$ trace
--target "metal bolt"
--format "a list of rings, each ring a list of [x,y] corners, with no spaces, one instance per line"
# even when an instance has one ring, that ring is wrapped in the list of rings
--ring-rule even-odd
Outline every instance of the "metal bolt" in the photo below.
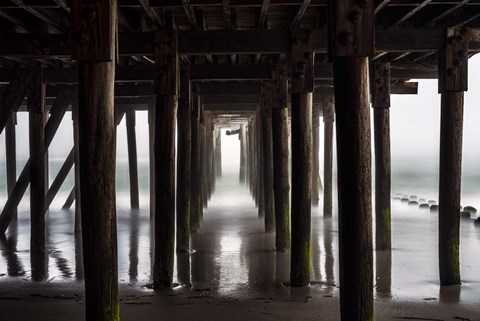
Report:
[[[356,10],[352,11],[351,11],[349,15],[349,21],[353,24],[357,24],[361,21],[362,17],[362,15],[360,11]]]
[[[465,37],[462,35],[457,35],[456,37],[456,41],[459,43],[463,43],[465,41]]]
[[[458,67],[462,66],[463,63],[461,59],[457,58],[455,59],[454,60],[454,64],[457,68]]]
[[[349,32],[345,31],[341,32],[340,32],[338,36],[339,42],[344,45],[345,45],[349,44],[352,40],[352,36]]]
[[[296,72],[295,75],[296,79],[303,79],[305,76],[305,74],[301,72]]]

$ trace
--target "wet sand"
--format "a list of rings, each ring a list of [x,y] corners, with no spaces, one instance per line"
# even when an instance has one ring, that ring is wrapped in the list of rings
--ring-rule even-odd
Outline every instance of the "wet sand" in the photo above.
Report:
[[[323,220],[320,206],[312,209],[312,284],[304,288],[292,288],[282,285],[289,279],[289,253],[275,253],[273,235],[263,233],[263,221],[258,219],[256,210],[246,188],[238,185],[236,176],[221,179],[205,213],[200,232],[191,236],[192,254],[178,254],[175,263],[175,288],[156,292],[149,289],[150,278],[151,246],[148,208],[133,212],[120,207],[118,213],[119,272],[122,319],[139,321],[156,319],[175,320],[318,320],[339,320],[338,257],[338,231],[336,218]],[[462,286],[443,288],[438,284],[437,227],[436,215],[393,200],[393,250],[391,256],[387,253],[376,253],[375,298],[377,320],[480,320],[480,253],[480,228],[474,226],[473,222],[463,219],[461,223]],[[21,212],[18,223],[13,225],[6,238],[0,241],[0,314],[2,320],[83,320],[83,289],[81,263],[81,249],[73,234],[73,211],[52,210],[48,215],[47,261],[31,263],[29,249],[29,221],[27,212]],[[39,273],[45,265],[46,274]]]

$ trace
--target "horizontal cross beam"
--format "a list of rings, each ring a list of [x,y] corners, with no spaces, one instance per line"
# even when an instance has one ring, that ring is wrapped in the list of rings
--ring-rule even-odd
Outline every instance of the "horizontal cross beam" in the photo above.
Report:
[[[237,31],[180,31],[178,39],[178,52],[182,55],[227,54],[270,54],[289,53],[291,45],[291,35],[289,30],[263,30],[253,31],[239,30]],[[41,57],[70,57],[70,44],[69,37],[64,34],[42,34],[0,33],[0,56]],[[404,29],[376,30],[376,50],[380,52],[426,52],[439,50],[443,43],[444,29]],[[123,56],[131,56],[154,55],[155,49],[155,32],[128,32],[119,34],[119,53]],[[315,29],[313,33],[313,48],[315,52],[327,52],[327,34],[326,29]],[[480,28],[470,28],[469,50],[473,52],[480,51]]]

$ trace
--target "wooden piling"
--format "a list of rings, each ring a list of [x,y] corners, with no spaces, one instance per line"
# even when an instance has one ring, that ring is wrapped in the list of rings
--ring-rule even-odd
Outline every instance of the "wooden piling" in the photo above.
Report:
[[[5,130],[5,138],[6,160],[6,166],[7,188],[8,196],[10,197],[13,191],[15,184],[17,180],[16,165],[16,132],[15,128],[16,124],[16,113],[14,112],[11,116],[6,125]],[[17,217],[17,208],[14,209],[15,213],[14,216]]]
[[[177,105],[177,81],[178,77],[177,34],[171,29],[167,32],[157,34],[156,63],[160,80],[157,83],[155,117],[155,140],[154,144],[155,170],[155,252],[153,268],[153,274],[154,288],[171,287],[173,280],[174,248],[175,238],[175,132]],[[173,25],[173,16],[169,15],[169,27]]]
[[[319,145],[320,141],[319,120],[319,105],[313,105],[312,108],[312,206],[318,206],[319,200],[320,192],[322,188],[321,184],[321,180],[319,170],[320,165],[319,158]]]
[[[182,65],[180,76],[180,94],[178,108],[177,127],[178,136],[177,143],[178,147],[177,166],[177,181],[176,208],[177,218],[176,222],[177,226],[176,230],[177,252],[188,252],[190,248],[190,212],[191,202],[190,200],[191,186],[191,116],[192,112],[190,108],[190,88],[189,65]]]
[[[240,127],[240,132],[239,136],[240,144],[240,167],[239,178],[241,184],[245,183],[246,179],[246,129],[245,124],[241,124]]]
[[[272,116],[273,94],[273,83],[270,81],[262,81],[262,113],[261,122],[263,141],[263,146],[262,150],[263,156],[263,171],[264,187],[263,191],[264,195],[264,202],[265,206],[264,211],[265,232],[273,232],[275,229],[275,208],[273,192],[273,161],[272,138]]]
[[[258,105],[256,115],[256,126],[255,130],[256,134],[256,146],[255,151],[257,158],[257,165],[256,169],[257,181],[256,191],[258,200],[258,218],[264,218],[265,212],[264,186],[264,178],[263,169],[264,171],[263,162],[264,157],[263,154],[263,136],[261,122],[261,105]]]
[[[375,168],[375,220],[376,224],[375,245],[377,251],[386,250],[391,250],[391,169],[390,146],[390,122],[389,118],[390,96],[390,65],[383,63],[375,63],[373,67],[372,84],[372,102],[374,121]]]
[[[130,109],[125,112],[126,118],[126,125],[127,139],[128,153],[129,169],[130,191],[130,201],[132,209],[139,209],[139,197],[138,176],[137,153],[137,149],[135,127],[136,123],[135,116],[135,109]]]
[[[323,211],[324,217],[332,217],[333,203],[333,134],[334,110],[333,95],[325,97],[323,108],[324,108],[323,114],[324,130],[324,188],[323,195],[324,199],[323,204]]]
[[[44,129],[45,121],[45,112],[46,86],[43,80],[41,68],[34,70],[35,74],[32,80],[31,88],[27,97],[27,103],[29,114],[29,131],[30,161],[30,210],[31,226],[30,251],[32,258],[32,268],[37,276],[35,279],[39,280],[45,277],[43,269],[44,263],[46,235],[45,234],[45,215],[46,204],[45,197],[46,193],[45,176],[45,150],[45,133]],[[35,269],[43,271],[39,273]]]
[[[217,178],[221,177],[222,175],[222,148],[221,139],[222,135],[221,132],[221,128],[216,129],[215,146],[215,174]]]
[[[291,112],[291,149],[292,161],[291,224],[292,228],[290,281],[292,286],[306,286],[310,283],[311,260],[311,200],[312,178],[312,132],[313,66],[312,33],[308,30],[293,30],[292,35],[291,65],[292,71]]]
[[[78,97],[75,98],[72,104],[73,135],[74,136],[75,162],[75,184],[74,188],[75,210],[75,224],[74,231],[76,235],[76,239],[81,237],[81,193],[80,170],[80,158],[79,137],[78,102]],[[67,207],[70,208],[71,204]]]
[[[200,149],[200,123],[199,98],[196,92],[195,86],[192,90],[191,126],[191,167],[190,206],[190,231],[194,233],[197,232],[200,227],[200,219],[202,207],[200,186],[201,184],[200,178],[201,178]]]
[[[286,65],[281,65],[274,68],[274,102],[272,112],[272,130],[273,172],[273,183],[275,206],[275,227],[276,233],[275,244],[277,252],[284,252],[290,249],[290,189],[289,174],[288,123],[287,92],[287,74]]]
[[[371,1],[354,2],[347,0],[329,0],[329,36],[330,42],[329,55],[333,65],[336,122],[338,189],[340,284],[340,308],[342,321],[370,321],[374,319],[373,289],[373,252],[372,229],[371,186],[371,153],[369,83],[369,57],[373,56],[375,51],[374,14],[375,3]]]
[[[79,130],[80,172],[81,194],[83,255],[85,282],[85,298],[86,320],[105,321],[116,321],[120,319],[118,294],[117,247],[115,190],[115,159],[116,155],[115,140],[114,97],[115,65],[117,49],[116,37],[117,19],[117,5],[116,0],[101,3],[94,7],[84,1],[76,0],[71,3],[72,46],[72,58],[78,60],[79,75],[78,112]],[[81,37],[82,33],[89,35],[89,37]]]
[[[148,116],[149,138],[149,186],[150,193],[149,202],[150,214],[150,218],[153,223],[155,215],[155,163],[154,152],[155,130],[155,104],[151,102],[148,106]]]
[[[468,31],[464,28],[447,28],[445,39],[445,47],[440,51],[439,70],[439,91],[441,95],[440,153],[439,204],[439,259],[440,285],[453,285],[461,283],[460,268],[460,222],[459,213],[461,193],[462,139],[463,125],[464,91],[468,90]]]
[[[334,73],[336,116],[338,183],[339,223],[340,245],[340,272],[341,310],[342,320],[349,320],[371,321],[373,317],[373,259],[371,203],[371,170],[370,119],[368,89],[368,59],[361,57],[337,57],[334,63]]]

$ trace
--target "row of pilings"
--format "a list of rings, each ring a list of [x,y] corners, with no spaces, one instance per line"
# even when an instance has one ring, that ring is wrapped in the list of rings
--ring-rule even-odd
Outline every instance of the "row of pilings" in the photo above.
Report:
[[[78,61],[78,99],[74,88],[63,85],[46,121],[45,112],[45,87],[40,69],[16,74],[2,97],[0,125],[1,132],[26,95],[30,117],[30,159],[15,184],[0,216],[0,231],[4,234],[29,183],[31,188],[32,220],[31,243],[32,255],[45,255],[45,154],[69,105],[79,105],[73,121],[79,123],[75,135],[76,147],[72,154],[78,165],[78,189],[72,192],[78,203],[76,230],[83,236],[86,313],[87,321],[104,321],[119,320],[115,192],[115,127],[122,114],[114,109],[117,3],[96,8],[95,17],[106,17],[97,24],[86,24],[87,15],[82,14],[90,4],[80,0],[74,0],[71,9],[73,35],[87,31],[90,37],[72,37],[72,58]],[[369,69],[369,60],[374,54],[374,6],[372,1],[330,1],[329,31],[330,35],[329,57],[333,63],[338,185],[338,210],[340,245],[340,302],[342,320],[370,320],[374,319],[373,298],[373,245],[371,197],[370,86],[374,106],[377,183],[376,188],[377,249],[390,250],[390,162],[388,117],[390,79],[387,65],[377,76],[376,68]],[[309,284],[311,260],[310,240],[312,191],[316,192],[313,151],[312,94],[315,90],[313,36],[309,30],[293,29],[288,67],[277,66],[272,72],[272,83],[263,84],[262,103],[248,131],[242,125],[241,136],[249,137],[242,147],[247,155],[243,175],[249,181],[265,223],[265,230],[277,233],[276,245],[279,251],[291,249],[291,286],[303,286]],[[203,109],[200,96],[196,95],[186,72],[179,73],[179,61],[173,16],[171,12],[165,14],[165,30],[156,34],[156,102],[150,107],[152,171],[151,212],[154,240],[153,287],[157,289],[172,286],[176,220],[180,250],[187,250],[189,232],[198,230],[205,207],[215,185],[216,161],[214,120]],[[459,218],[461,167],[461,139],[463,115],[463,94],[467,87],[468,36],[463,28],[450,28],[446,31],[444,47],[439,48],[439,89],[442,95],[440,166],[439,251],[440,284],[460,284],[459,245]],[[178,149],[184,164],[177,175],[187,195],[175,190],[175,129],[178,118],[180,128],[190,125],[190,136],[183,130]],[[331,173],[325,173],[325,214],[331,215]],[[324,112],[325,138],[331,141],[332,132],[331,111]],[[290,119],[291,133],[289,141],[287,98],[288,90],[291,97]],[[291,154],[291,190],[288,175],[288,158]],[[331,169],[331,152],[327,152],[325,163]]]

